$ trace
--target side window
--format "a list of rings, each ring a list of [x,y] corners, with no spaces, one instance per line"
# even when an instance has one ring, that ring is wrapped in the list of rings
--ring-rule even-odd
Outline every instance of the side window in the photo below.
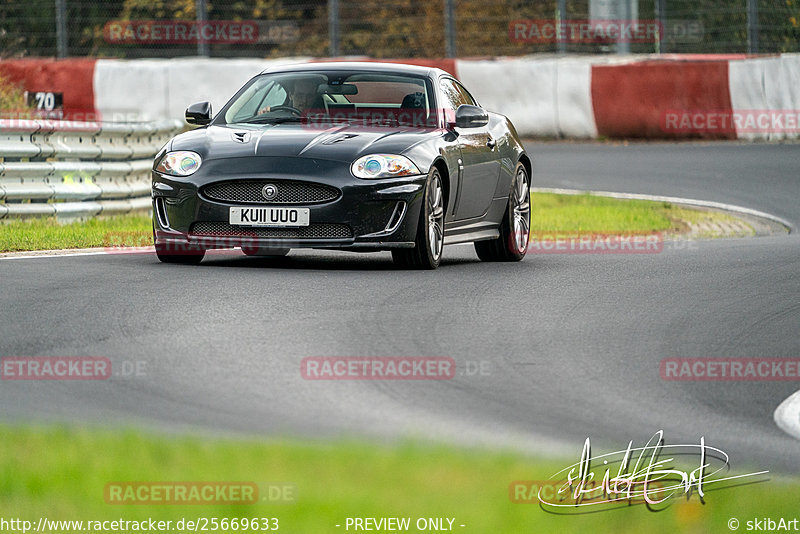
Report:
[[[444,97],[443,106],[444,107],[453,111],[453,112],[457,109],[459,105],[466,103],[463,99],[461,92],[453,81],[446,78],[440,79],[440,87]]]
[[[460,105],[468,102],[464,101],[461,93],[453,81],[444,77],[439,83],[443,97],[442,102],[442,110],[448,123],[451,123],[455,121],[455,112]]]
[[[467,90],[459,83],[455,81],[455,85],[459,92],[461,96],[462,103],[472,105],[478,106],[477,102]]]

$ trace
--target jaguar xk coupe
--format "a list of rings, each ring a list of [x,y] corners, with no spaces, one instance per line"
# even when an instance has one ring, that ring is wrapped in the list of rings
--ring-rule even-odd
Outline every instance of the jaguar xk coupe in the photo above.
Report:
[[[172,138],[156,156],[152,173],[155,249],[161,262],[199,264],[208,248],[239,248],[249,255],[285,255],[292,248],[330,248],[355,251],[390,250],[396,263],[412,268],[435,269],[441,262],[443,244],[473,242],[479,259],[486,261],[520,261],[525,255],[529,240],[531,162],[511,122],[504,116],[484,110],[460,82],[443,70],[409,65],[362,62],[330,62],[270,68],[249,80],[213,118],[209,103],[194,104],[186,110],[186,122],[202,126]]]

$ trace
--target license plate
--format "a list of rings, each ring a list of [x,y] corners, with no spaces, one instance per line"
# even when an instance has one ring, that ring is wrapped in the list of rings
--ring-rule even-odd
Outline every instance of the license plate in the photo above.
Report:
[[[308,226],[310,218],[310,208],[262,207],[231,207],[229,214],[229,221],[230,225],[251,226],[278,227],[295,227]]]

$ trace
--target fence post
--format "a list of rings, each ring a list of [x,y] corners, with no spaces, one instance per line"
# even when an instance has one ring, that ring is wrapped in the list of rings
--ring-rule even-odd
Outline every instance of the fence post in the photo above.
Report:
[[[339,41],[339,4],[338,0],[328,0],[328,15],[329,37],[330,44],[329,45],[329,52],[330,56],[340,56]]]
[[[655,44],[656,52],[658,54],[667,52],[664,34],[666,30],[665,0],[655,0],[655,18],[658,25],[658,39]]]
[[[622,18],[626,23],[630,23],[632,19],[632,7],[631,5],[634,0],[621,0],[621,4]],[[621,36],[617,44],[617,54],[630,54],[630,43]]]
[[[455,5],[455,0],[445,0],[444,24],[445,26],[445,40],[446,56],[449,58],[456,57],[456,44]]]
[[[196,0],[196,16],[198,32],[197,55],[203,57],[209,57],[209,46],[207,41],[203,37],[203,29],[207,19],[207,11],[206,0]]]
[[[55,0],[55,13],[57,49],[57,58],[64,58],[68,56],[68,44],[67,23],[66,0]]]
[[[747,0],[747,28],[748,50],[749,54],[755,54],[759,53],[759,32],[758,9],[757,0]]]
[[[557,17],[557,22],[560,28],[561,23],[566,19],[566,0],[558,0]],[[567,46],[566,39],[564,39],[562,35],[558,40],[558,52],[561,54],[565,54],[567,51]],[[558,37],[559,32],[555,33]]]

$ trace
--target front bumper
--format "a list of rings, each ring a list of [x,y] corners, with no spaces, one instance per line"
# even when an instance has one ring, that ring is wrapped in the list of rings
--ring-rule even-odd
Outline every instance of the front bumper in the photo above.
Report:
[[[235,174],[223,169],[222,160],[204,162],[204,168],[186,179],[168,176],[152,171],[153,187],[154,231],[157,244],[173,247],[224,248],[244,247],[259,248],[329,248],[355,250],[386,250],[396,248],[413,248],[427,175],[375,180],[357,179],[350,174],[348,164],[291,158],[293,165],[283,168],[272,161],[261,161],[260,172],[254,172],[253,160],[269,160],[275,158],[247,158],[246,162],[237,162],[237,167],[248,166]],[[289,207],[285,204],[219,201],[208,198],[201,191],[203,187],[216,182],[237,180],[290,181],[329,185],[341,191],[341,195],[334,200],[318,204],[294,204],[290,207],[309,208],[310,225],[306,227],[265,227],[229,225],[230,207]]]

